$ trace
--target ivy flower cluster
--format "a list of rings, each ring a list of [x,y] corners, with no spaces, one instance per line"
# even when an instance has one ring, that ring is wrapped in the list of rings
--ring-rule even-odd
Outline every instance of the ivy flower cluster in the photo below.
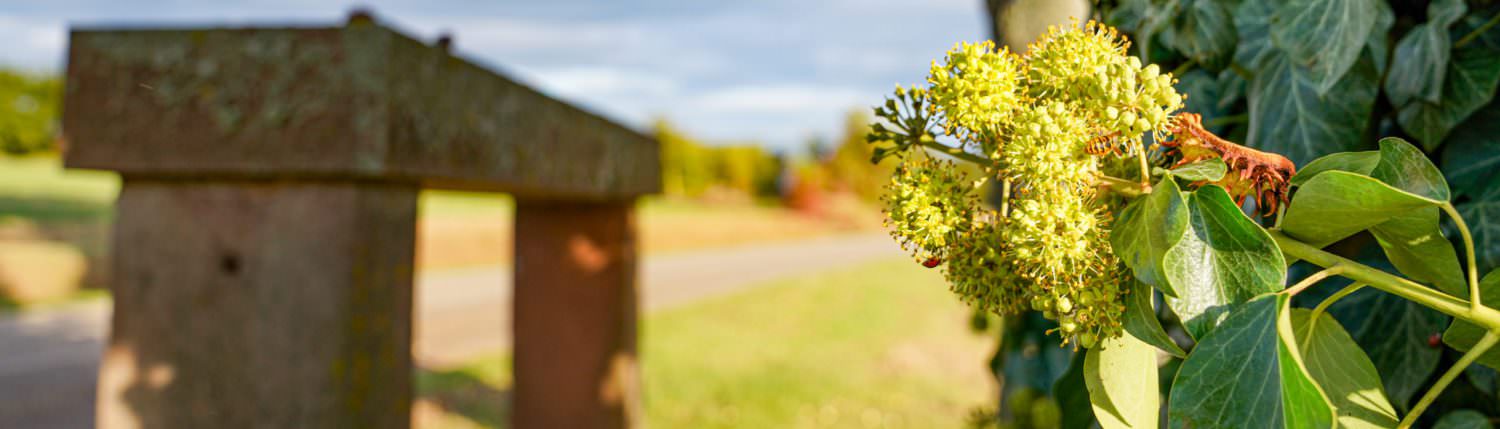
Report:
[[[942,265],[951,289],[971,305],[1003,315],[1033,309],[1058,322],[1062,334],[1086,347],[1120,333],[1128,275],[1108,244],[1109,222],[1117,204],[1100,193],[1097,182],[1102,169],[1125,165],[1106,155],[1145,156],[1144,134],[1165,135],[1173,112],[1183,107],[1183,97],[1174,90],[1171,76],[1126,54],[1129,43],[1112,28],[1093,22],[1055,27],[1020,55],[986,42],[957,44],[941,62],[933,62],[925,88],[897,88],[896,95],[874,110],[884,123],[875,124],[869,141],[879,145],[875,157],[900,156],[905,160],[889,185],[886,212],[891,233],[926,266]],[[985,176],[978,181],[967,180],[950,162],[933,160],[924,147],[979,164]],[[989,180],[1002,188],[997,208],[980,205],[978,185]]]

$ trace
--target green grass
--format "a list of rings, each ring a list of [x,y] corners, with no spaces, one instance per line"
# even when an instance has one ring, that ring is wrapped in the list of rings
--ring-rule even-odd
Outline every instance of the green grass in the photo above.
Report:
[[[11,216],[43,221],[68,221],[97,219],[111,215],[113,201],[119,187],[119,178],[111,172],[76,170],[64,170],[58,157],[35,156],[22,158],[12,158],[0,157],[0,218]]]
[[[647,425],[668,428],[767,427],[960,427],[970,408],[985,404],[991,397],[989,380],[984,368],[990,345],[967,330],[967,311],[948,293],[937,273],[904,260],[879,262],[780,282],[645,317],[640,339]],[[495,397],[509,390],[508,358],[502,356],[450,371],[426,373],[417,379],[420,395],[437,400],[445,410],[470,418],[466,424],[448,422],[436,426],[502,426],[506,418]],[[475,402],[442,402],[467,395]]]

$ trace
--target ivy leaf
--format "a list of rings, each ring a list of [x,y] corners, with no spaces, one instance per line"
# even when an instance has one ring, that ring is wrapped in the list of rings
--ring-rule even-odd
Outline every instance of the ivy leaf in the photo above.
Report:
[[[1373,288],[1367,287],[1345,298],[1330,308],[1330,313],[1344,325],[1383,377],[1383,387],[1395,405],[1404,410],[1439,365],[1442,351],[1427,345],[1430,336],[1443,330],[1448,321],[1447,316],[1405,299]]]
[[[1250,120],[1247,140],[1250,146],[1285,155],[1299,166],[1329,153],[1358,150],[1367,146],[1363,138],[1379,87],[1375,67],[1369,56],[1362,56],[1334,86],[1333,96],[1320,96],[1313,76],[1293,65],[1287,54],[1274,53],[1266,57],[1256,72],[1248,92]]]
[[[1441,158],[1444,172],[1449,183],[1458,194],[1477,194],[1483,192],[1483,188],[1492,187],[1494,183],[1500,183],[1500,150],[1495,150],[1500,144],[1500,102],[1492,101],[1489,105],[1476,112],[1452,131],[1445,141],[1446,145]]]
[[[1483,193],[1474,196],[1472,200],[1456,205],[1457,210],[1470,228],[1475,247],[1477,263],[1480,270],[1484,271],[1500,267],[1500,186],[1493,185]]]
[[[1271,43],[1270,28],[1270,22],[1272,15],[1286,0],[1267,0],[1265,1],[1242,1],[1235,10],[1233,17],[1240,45],[1236,48],[1234,61],[1242,67],[1252,70],[1260,69],[1263,61],[1277,50]]]
[[[1443,342],[1451,347],[1461,351],[1468,351],[1482,338],[1486,330],[1479,326],[1460,319],[1455,319],[1442,336]],[[1487,273],[1480,282],[1480,294],[1482,298],[1482,302],[1491,307],[1500,301],[1500,268]],[[1494,369],[1500,369],[1500,349],[1491,348],[1474,361]]]
[[[1172,428],[1231,428],[1332,427],[1335,418],[1332,404],[1314,382],[1298,353],[1290,320],[1282,310],[1287,299],[1285,295],[1271,294],[1258,297],[1232,311],[1219,328],[1202,340],[1181,366],[1169,396],[1168,426]]]
[[[1154,306],[1154,293],[1150,286],[1140,281],[1131,280],[1131,289],[1126,298],[1123,324],[1125,331],[1131,335],[1176,357],[1184,357],[1187,355],[1167,334],[1157,318]]]
[[[1368,176],[1380,162],[1381,156],[1380,151],[1360,151],[1358,152],[1342,152],[1323,156],[1302,167],[1289,181],[1292,186],[1302,186],[1311,178],[1324,171],[1346,171]]]
[[[1435,150],[1453,128],[1492,100],[1497,86],[1500,82],[1500,52],[1482,43],[1470,43],[1452,50],[1452,60],[1443,79],[1441,102],[1435,103],[1422,100],[1415,100],[1399,108],[1397,119],[1402,128],[1420,141],[1427,151]]]
[[[1493,427],[1486,416],[1476,411],[1468,409],[1462,409],[1445,414],[1435,425],[1433,429],[1492,429]]]
[[[1288,235],[1318,247],[1322,247],[1416,209],[1434,207],[1441,203],[1393,187],[1372,177],[1344,171],[1325,171],[1306,181],[1299,189],[1293,198],[1282,221],[1282,230]]]
[[[1232,70],[1226,70],[1217,76],[1201,68],[1195,68],[1178,77],[1176,87],[1179,93],[1192,95],[1185,100],[1184,110],[1201,114],[1207,120],[1230,115],[1235,104],[1243,95],[1244,80],[1235,75]],[[1220,135],[1227,126],[1218,125],[1207,128],[1212,132]]]
[[[1380,139],[1381,162],[1371,171],[1370,176],[1404,191],[1435,201],[1448,201],[1451,197],[1451,193],[1441,171],[1433,164],[1421,150],[1402,139],[1393,137]]]
[[[1274,45],[1283,49],[1289,57],[1297,59],[1297,66],[1306,71],[1311,85],[1318,96],[1328,94],[1354,66],[1359,59],[1378,20],[1378,0],[1291,0],[1276,9],[1271,18],[1270,34]],[[1335,91],[1342,96],[1344,91]]]
[[[1210,185],[1202,187],[1187,196],[1188,228],[1182,236],[1163,256],[1163,266],[1167,281],[1177,289],[1178,298],[1167,298],[1168,304],[1182,320],[1185,328],[1195,338],[1205,338],[1232,308],[1258,295],[1279,290],[1286,273],[1285,261],[1279,249],[1266,231],[1242,213],[1222,188]]]
[[[1452,42],[1448,30],[1451,25],[1464,15],[1468,9],[1462,0],[1437,0],[1428,5],[1428,21],[1414,27],[1398,42],[1394,56],[1395,62],[1386,78],[1384,87],[1393,106],[1402,107],[1414,100],[1420,100],[1430,103],[1440,103],[1444,77],[1449,61]]]
[[[1172,169],[1173,175],[1179,178],[1190,181],[1205,181],[1212,182],[1220,180],[1227,171],[1227,166],[1220,158],[1210,158]]]
[[[1085,353],[1075,353],[1067,369],[1063,374],[1052,386],[1053,397],[1056,401],[1061,412],[1060,429],[1089,429],[1095,421],[1084,374]]]
[[[1101,341],[1097,347],[1087,350],[1084,368],[1084,376],[1095,417],[1103,429],[1126,428],[1156,428],[1160,409],[1160,396],[1157,384],[1157,370],[1156,349],[1128,334]]]
[[[1389,31],[1395,20],[1394,13],[1386,2],[1378,2],[1376,23],[1371,30],[1371,34],[1367,40],[1366,47],[1375,65],[1377,76],[1382,76],[1387,72],[1388,48],[1390,44],[1389,37]]]
[[[1384,394],[1379,374],[1374,365],[1345,330],[1330,315],[1321,314],[1316,323],[1312,322],[1310,309],[1291,309],[1290,317],[1297,344],[1309,375],[1327,396],[1337,413],[1338,428],[1385,428],[1394,427],[1399,420],[1394,409]]]
[[[1177,14],[1172,24],[1167,30],[1171,34],[1167,37],[1170,47],[1210,69],[1216,70],[1223,69],[1231,59],[1238,42],[1238,37],[1228,5],[1218,0],[1191,0],[1182,12]]]
[[[1189,217],[1185,199],[1171,175],[1167,175],[1157,183],[1152,193],[1143,198],[1139,198],[1132,202],[1123,210],[1110,235],[1112,249],[1133,271],[1137,279],[1160,289],[1168,295],[1177,296],[1176,288],[1171,284],[1163,268],[1163,256],[1184,235]]]

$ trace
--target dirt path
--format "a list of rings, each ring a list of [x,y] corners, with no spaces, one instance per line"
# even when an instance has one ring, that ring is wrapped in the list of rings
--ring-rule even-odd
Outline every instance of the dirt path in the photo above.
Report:
[[[60,308],[0,316],[0,428],[92,428],[94,385],[99,356],[107,331],[109,304],[105,300]],[[641,301],[647,312],[729,292],[768,281],[901,254],[886,235],[875,233],[647,256],[641,266]],[[417,280],[414,354],[420,367],[441,368],[509,347],[510,272],[508,268],[480,268],[424,273]]]

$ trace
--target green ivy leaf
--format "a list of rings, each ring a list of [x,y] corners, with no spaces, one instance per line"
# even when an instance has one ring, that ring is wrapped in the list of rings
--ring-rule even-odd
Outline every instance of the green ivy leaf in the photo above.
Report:
[[[1445,414],[1435,425],[1433,429],[1491,429],[1494,427],[1486,416],[1476,411],[1468,409],[1462,409]]]
[[[1210,158],[1172,169],[1173,175],[1184,180],[1191,181],[1205,181],[1212,182],[1220,180],[1227,171],[1227,166],[1220,158]]]
[[[1154,306],[1154,293],[1150,286],[1140,281],[1131,280],[1131,289],[1126,298],[1123,326],[1126,332],[1140,340],[1178,357],[1185,357],[1186,354],[1167,334],[1157,318]]]
[[[1209,185],[1187,195],[1188,218],[1187,229],[1182,236],[1163,256],[1163,266],[1166,278],[1177,290],[1178,298],[1167,298],[1168,304],[1182,320],[1185,328],[1195,338],[1205,338],[1232,308],[1258,295],[1279,290],[1286,273],[1285,261],[1279,249],[1266,231],[1242,213],[1222,188]]]
[[[1311,178],[1324,171],[1345,171],[1365,175],[1369,175],[1380,161],[1381,155],[1379,151],[1361,151],[1359,152],[1340,152],[1321,157],[1302,167],[1290,180],[1291,186],[1302,186]]]
[[[1297,344],[1309,375],[1327,396],[1337,413],[1338,426],[1342,428],[1393,428],[1399,420],[1394,409],[1384,394],[1379,374],[1374,365],[1345,330],[1329,315],[1322,313],[1316,323],[1311,323],[1311,310],[1292,309],[1290,317]]]
[[[1372,27],[1370,35],[1366,43],[1367,50],[1375,65],[1377,76],[1383,76],[1387,71],[1387,66],[1390,41],[1389,31],[1395,20],[1394,13],[1386,2],[1378,2],[1376,24]]]
[[[1368,287],[1343,299],[1329,310],[1346,327],[1383,377],[1385,390],[1395,405],[1404,410],[1415,394],[1419,392],[1440,363],[1441,349],[1427,346],[1428,337],[1443,330],[1448,322],[1447,316],[1406,299]]]
[[[1087,350],[1084,368],[1084,375],[1095,417],[1103,429],[1126,428],[1156,428],[1160,409],[1160,397],[1157,385],[1157,370],[1156,349],[1128,334],[1101,341],[1097,347]]]
[[[1470,228],[1476,251],[1477,265],[1482,272],[1500,267],[1500,186],[1493,185],[1483,193],[1475,196],[1469,201],[1456,205],[1457,209]]]
[[[1456,193],[1469,195],[1480,194],[1487,187],[1493,187],[1495,183],[1500,183],[1500,150],[1496,150],[1500,137],[1500,102],[1492,101],[1489,105],[1476,112],[1452,131],[1446,139],[1446,147],[1442,152],[1442,164],[1447,180]]]
[[[1087,387],[1084,375],[1085,353],[1075,353],[1067,369],[1063,374],[1052,386],[1053,397],[1056,401],[1061,412],[1060,429],[1089,429],[1095,421]]]
[[[1332,96],[1319,96],[1314,78],[1291,63],[1287,54],[1275,53],[1267,56],[1257,70],[1248,92],[1250,121],[1247,139],[1250,146],[1282,154],[1300,166],[1325,154],[1358,150],[1366,147],[1364,136],[1378,90],[1378,76],[1370,56],[1362,56],[1336,84]]]
[[[1233,114],[1232,110],[1237,102],[1243,97],[1244,80],[1235,75],[1232,70],[1226,70],[1217,76],[1203,69],[1195,68],[1178,77],[1176,87],[1179,93],[1192,95],[1185,100],[1184,110],[1200,114],[1207,121]],[[1226,129],[1224,125],[1206,127],[1211,131],[1220,134]]]
[[[1227,3],[1217,0],[1191,0],[1175,18],[1167,29],[1169,46],[1210,69],[1219,70],[1226,66],[1234,53],[1239,38]]]
[[[1482,43],[1472,43],[1452,50],[1452,60],[1443,79],[1441,102],[1435,103],[1417,99],[1398,109],[1398,121],[1402,128],[1420,141],[1427,151],[1435,150],[1453,128],[1492,100],[1497,86],[1500,82],[1500,52]]]
[[[1284,295],[1272,294],[1258,297],[1232,311],[1219,328],[1202,340],[1181,366],[1169,396],[1168,426],[1172,428],[1235,428],[1332,427],[1335,417],[1332,405],[1311,378],[1297,351],[1290,319],[1282,310],[1287,299]]]
[[[1442,336],[1443,342],[1451,347],[1461,351],[1468,351],[1482,338],[1486,331],[1481,327],[1460,319],[1455,319]],[[1480,294],[1483,302],[1490,307],[1500,302],[1500,268],[1487,273],[1480,282]],[[1494,369],[1500,369],[1500,349],[1492,348],[1479,357],[1475,362],[1482,364]]]
[[[1285,3],[1285,0],[1267,0],[1265,1],[1244,1],[1235,9],[1233,18],[1238,35],[1239,44],[1235,52],[1234,62],[1243,67],[1253,71],[1261,68],[1262,62],[1277,50],[1271,43],[1270,28],[1271,17],[1280,6]]]
[[[1443,235],[1440,226],[1440,215],[1438,207],[1428,207],[1395,216],[1390,220],[1377,225],[1370,230],[1386,254],[1391,263],[1402,273],[1416,281],[1434,285],[1448,294],[1467,298],[1468,292],[1457,252],[1450,241]]]
[[[1371,171],[1370,176],[1404,191],[1436,201],[1450,201],[1451,193],[1441,171],[1436,167],[1420,149],[1399,138],[1388,137],[1380,140],[1381,162]]]
[[[1430,103],[1439,103],[1449,60],[1452,42],[1448,30],[1451,25],[1464,15],[1468,9],[1462,0],[1437,0],[1428,5],[1428,21],[1414,27],[1398,42],[1394,56],[1395,62],[1386,78],[1384,87],[1393,106],[1402,107],[1414,100],[1420,100]]]
[[[1177,296],[1176,288],[1171,284],[1163,269],[1163,256],[1184,235],[1189,217],[1185,199],[1171,175],[1166,175],[1157,184],[1151,194],[1131,202],[1121,213],[1110,234],[1111,245],[1114,252],[1131,268],[1138,279],[1161,290],[1168,295]]]
[[[1379,18],[1377,0],[1291,0],[1276,9],[1271,18],[1271,36],[1273,43],[1297,60],[1297,66],[1306,71],[1310,84],[1319,96],[1328,94],[1356,64]],[[1341,97],[1345,91],[1336,91]]]
[[[1318,247],[1322,247],[1416,209],[1434,207],[1440,203],[1393,187],[1372,177],[1344,171],[1325,171],[1306,181],[1297,192],[1289,205],[1282,223],[1282,230],[1288,235]]]

